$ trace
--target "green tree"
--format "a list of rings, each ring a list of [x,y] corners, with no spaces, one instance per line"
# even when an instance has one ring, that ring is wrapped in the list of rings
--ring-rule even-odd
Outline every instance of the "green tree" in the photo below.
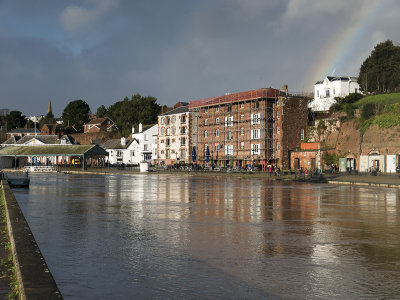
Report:
[[[116,102],[107,109],[107,116],[111,118],[117,125],[123,136],[127,136],[131,131],[132,125],[137,125],[140,123],[147,125],[153,124],[157,122],[157,117],[161,110],[161,106],[157,103],[157,99],[151,96],[143,97],[139,94],[134,94],[130,99],[126,97],[121,101]]]
[[[12,111],[7,115],[6,119],[7,127],[7,131],[9,131],[18,128],[23,128],[27,122],[25,116],[19,111]]]
[[[400,47],[394,45],[392,41],[388,40],[375,46],[375,47],[371,54],[363,63],[360,69],[358,80],[358,82],[363,90],[367,92],[392,92],[400,88]]]
[[[99,118],[106,117],[107,115],[107,108],[103,105],[102,105],[97,109],[96,113],[96,117]]]
[[[69,103],[65,108],[62,115],[62,119],[64,124],[64,126],[72,126],[78,129],[82,129],[84,124],[88,122],[89,120],[90,108],[88,104],[84,101],[82,100],[74,100]]]

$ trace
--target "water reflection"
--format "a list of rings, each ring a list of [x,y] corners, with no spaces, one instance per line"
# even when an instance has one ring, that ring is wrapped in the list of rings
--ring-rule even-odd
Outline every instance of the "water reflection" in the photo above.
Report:
[[[395,298],[400,285],[397,279],[400,274],[399,190],[395,189],[375,189],[360,187],[286,183],[263,180],[146,175],[128,176],[38,175],[33,177],[29,191],[14,191],[65,299],[187,298],[237,299],[250,298],[327,298],[332,299],[355,298]]]

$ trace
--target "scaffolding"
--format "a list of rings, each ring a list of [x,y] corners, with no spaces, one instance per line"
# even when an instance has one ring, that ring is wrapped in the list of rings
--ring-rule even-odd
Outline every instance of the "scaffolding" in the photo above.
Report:
[[[268,165],[276,166],[277,162],[276,153],[276,130],[275,126],[276,120],[277,103],[281,94],[280,90],[269,88],[256,90],[203,99],[190,102],[189,109],[191,113],[191,118],[190,123],[191,129],[190,144],[196,148],[197,154],[197,160],[204,162],[206,159],[206,144],[209,148],[210,152],[210,160],[218,164],[226,166],[226,162],[233,160],[237,162],[236,165],[245,166],[245,163],[251,163],[252,166],[255,160],[262,164],[263,168]],[[227,145],[234,147],[231,152]],[[260,149],[254,149],[255,145],[259,145]],[[224,148],[220,149],[221,143]],[[223,155],[218,154],[222,151]]]

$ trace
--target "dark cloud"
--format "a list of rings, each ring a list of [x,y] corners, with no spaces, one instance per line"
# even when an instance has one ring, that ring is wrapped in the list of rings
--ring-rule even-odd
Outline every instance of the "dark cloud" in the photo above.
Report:
[[[2,0],[0,6],[0,47],[0,78],[2,85],[0,91],[1,107],[22,110],[26,115],[46,113],[47,101],[51,97],[56,114],[60,114],[69,101],[76,99],[85,99],[94,112],[102,103],[107,106],[135,93],[158,97],[159,103],[171,105],[177,101],[194,99],[269,86],[278,87],[287,83],[292,91],[312,91],[313,83],[307,74],[319,63],[323,54],[338,42],[341,35],[354,26],[374,2],[370,0],[338,1],[304,0],[265,0],[143,1],[90,0],[82,1],[20,1]],[[377,42],[387,38],[400,41],[398,30],[399,20],[399,3],[393,0],[382,1],[377,19],[369,26],[337,71],[357,75],[358,65]]]

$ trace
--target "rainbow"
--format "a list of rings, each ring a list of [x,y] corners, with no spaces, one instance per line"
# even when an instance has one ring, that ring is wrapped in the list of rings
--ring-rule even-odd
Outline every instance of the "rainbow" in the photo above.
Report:
[[[383,1],[373,1],[364,11],[357,21],[353,25],[348,27],[344,32],[342,31],[338,32],[335,37],[331,38],[332,43],[328,43],[325,49],[321,51],[320,57],[317,57],[316,63],[310,69],[305,77],[306,82],[304,82],[304,86],[313,86],[316,81],[324,79],[327,76],[331,75],[332,71],[338,70],[340,72],[343,68],[344,61],[356,53],[356,46],[361,43],[361,39],[365,37],[367,31],[375,21],[375,17],[379,14],[379,12],[384,6]],[[357,74],[334,74],[338,76],[353,76]]]

